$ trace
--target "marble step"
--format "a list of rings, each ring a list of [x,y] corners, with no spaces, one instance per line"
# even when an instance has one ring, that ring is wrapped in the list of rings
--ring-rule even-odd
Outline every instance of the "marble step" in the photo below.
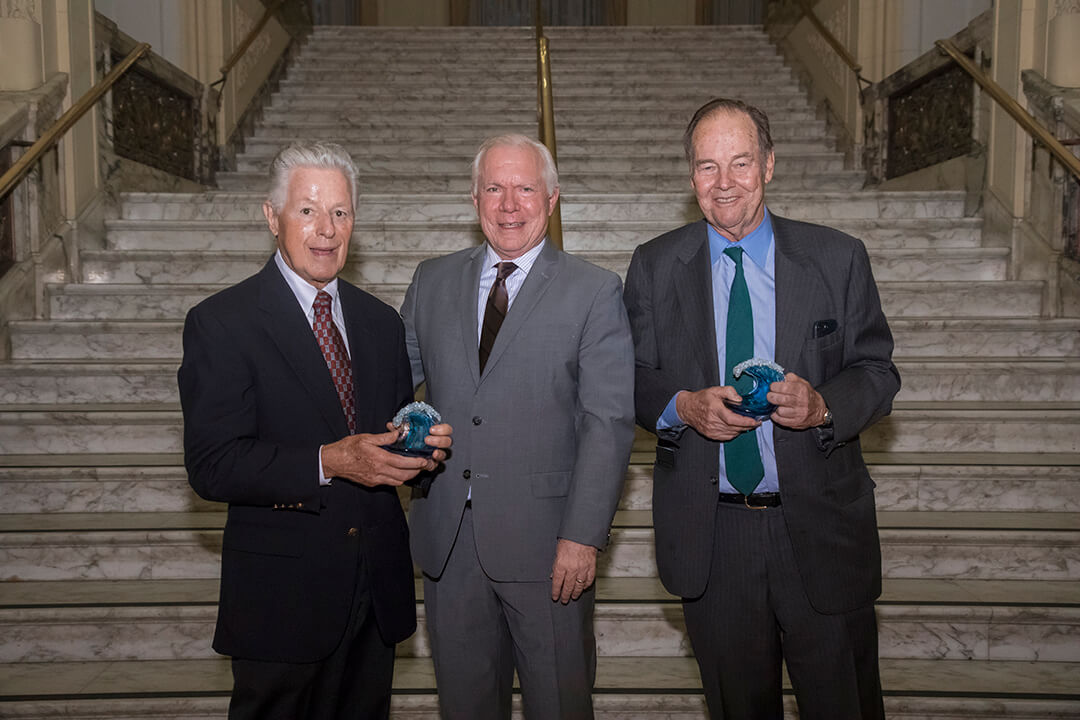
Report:
[[[1080,402],[1080,359],[1064,360],[981,361],[976,359],[925,362],[900,361],[898,365],[903,382],[897,401],[967,402],[984,401],[997,403],[1050,402],[1066,399]],[[39,407],[55,404],[178,403],[175,372],[180,357],[170,361],[155,363],[90,363],[86,362],[28,363],[24,361],[0,364],[0,404]]]
[[[34,720],[59,717],[128,719],[225,717],[232,680],[227,657],[199,660],[7,664],[0,667],[0,707],[10,720]],[[978,662],[941,660],[883,660],[880,665],[888,717],[908,720],[945,719],[1067,720],[1080,714],[1080,671],[1073,663]],[[669,720],[707,720],[696,663],[691,658],[600,658],[593,697],[597,720],[652,720],[660,713]],[[431,662],[423,658],[402,658],[396,662],[391,717],[412,720],[435,720],[439,717]],[[794,699],[785,678],[785,720],[797,718]],[[513,720],[521,720],[520,698],[515,694]]]
[[[0,578],[1,582],[72,580],[153,580],[217,577],[220,571],[220,543],[224,512],[197,513],[0,515]],[[892,578],[1080,581],[1080,521],[1075,513],[1030,513],[884,512],[879,514],[883,576]],[[620,511],[611,532],[611,543],[599,561],[598,577],[657,577],[651,516],[648,511]]]
[[[351,118],[348,123],[335,122],[259,121],[252,137],[244,142],[277,140],[284,142],[292,138],[321,138],[337,140],[343,137],[378,138],[419,141],[431,141],[435,137],[448,141],[471,142],[475,148],[492,130],[491,125],[485,122],[436,123],[426,118],[402,118],[394,122],[379,123],[362,118]],[[666,137],[678,139],[687,122],[686,118],[665,123],[653,120],[632,123],[618,122],[616,118],[589,123],[559,116],[556,120],[556,133],[560,148],[566,141],[586,144],[593,140],[655,140]],[[808,121],[792,122],[781,116],[775,120],[770,119],[770,130],[775,142],[798,138],[830,138],[824,121]],[[531,134],[537,130],[534,119],[517,125],[501,124],[501,131]]]
[[[580,160],[598,156],[640,156],[666,159],[682,158],[685,164],[684,149],[680,138],[673,136],[665,140],[640,138],[634,139],[591,139],[573,140],[564,137],[558,144],[559,164],[569,174]],[[478,144],[475,140],[441,139],[421,142],[414,138],[400,140],[375,137],[343,138],[339,135],[337,139],[357,161],[369,156],[416,157],[445,156],[449,158],[463,158],[468,162],[474,155]],[[833,149],[832,138],[822,137],[774,139],[777,159],[804,153],[818,153]],[[270,161],[285,144],[300,137],[263,140],[254,137],[245,141],[244,151],[240,158],[248,162]]]
[[[263,119],[267,122],[338,122],[344,127],[348,127],[353,118],[362,118],[363,122],[390,123],[404,116],[415,116],[417,109],[389,108],[382,103],[374,107],[327,101],[322,108],[311,107],[306,103],[299,103],[295,106],[282,106],[271,104],[264,108]],[[634,124],[640,122],[681,124],[683,128],[702,101],[688,98],[680,105],[658,103],[648,109],[628,104],[602,109],[583,107],[568,108],[561,104],[557,110],[561,123],[568,122],[593,124],[602,122],[609,123]],[[535,99],[498,111],[490,107],[452,108],[440,110],[439,117],[452,125],[464,123],[482,124],[499,133],[504,127],[536,122]],[[820,122],[818,111],[801,102],[784,107],[762,107],[770,115],[781,116],[790,121]]]
[[[648,59],[637,58],[626,63],[582,66],[567,56],[552,64],[552,87],[555,99],[581,94],[588,88],[595,88],[599,93],[598,97],[623,95],[635,90],[638,96],[661,94],[672,87],[695,88],[702,94],[733,96],[759,93],[764,85],[787,92],[799,90],[799,84],[791,70],[779,57],[761,56],[742,61],[739,67],[726,68],[726,76],[711,78],[707,83],[693,77],[687,62],[675,57]],[[360,97],[371,95],[385,97],[387,92],[429,97],[453,93],[470,97],[487,97],[499,95],[495,89],[501,87],[505,93],[516,93],[525,88],[535,89],[535,60],[508,55],[500,62],[500,73],[496,76],[487,71],[487,66],[497,62],[489,57],[469,60],[470,66],[436,70],[405,59],[387,59],[384,71],[392,80],[375,79],[350,83]],[[341,83],[327,77],[341,66],[336,62],[307,57],[290,66],[284,79],[279,84],[279,93],[302,95],[324,93],[340,93]],[[357,58],[354,64],[360,67],[369,62],[381,62],[383,57]]]
[[[686,158],[681,155],[655,156],[643,154],[630,155],[590,155],[561,158],[559,166],[569,172],[598,173],[650,173],[667,174],[682,173],[688,178]],[[466,173],[471,166],[473,151],[457,156],[446,154],[407,156],[374,151],[370,154],[354,154],[353,159],[366,173],[385,172],[392,174]],[[797,154],[776,157],[776,173],[790,175],[840,171],[844,169],[843,154],[822,148],[801,150]],[[243,155],[237,158],[237,170],[241,172],[266,171],[275,152],[268,152],[264,155]]]
[[[264,248],[245,252],[223,251],[209,255],[203,251],[102,250],[82,251],[80,257],[84,283],[167,285],[177,283],[235,283],[261,270],[273,250],[271,235],[263,232]],[[876,281],[988,281],[1005,279],[1009,253],[1005,248],[949,249],[935,250],[871,250],[870,255]],[[344,275],[355,282],[409,282],[416,266],[421,260],[441,255],[443,251],[383,251],[366,249],[364,233],[354,235]],[[630,260],[631,252],[577,251],[577,256],[624,274]],[[474,236],[460,247],[467,247],[477,243]]]
[[[576,172],[571,169],[559,175],[562,195],[571,200],[574,193],[596,193],[608,191],[639,193],[657,192],[677,193],[688,187],[688,176],[686,170],[675,172],[644,172],[622,175],[605,172]],[[437,173],[423,172],[365,171],[358,174],[358,185],[363,193],[366,189],[377,189],[381,192],[404,193],[453,193],[466,198],[471,192],[471,178],[458,170]],[[814,191],[840,191],[857,192],[863,187],[865,176],[858,171],[838,169],[811,173],[790,174],[774,179],[770,186],[770,192]],[[228,191],[258,190],[267,187],[266,171],[261,170],[247,170],[243,172],[220,173],[216,176],[217,188]]]
[[[920,464],[918,458],[904,462],[890,462],[894,456],[887,453],[870,453],[870,471],[877,484],[876,505],[881,511],[1034,512],[1080,512],[1080,456],[1026,453],[1000,454],[995,457],[980,457],[986,464]],[[86,465],[58,466],[35,464],[36,460],[72,462],[78,455],[22,457],[23,467],[0,467],[0,493],[4,498],[5,513],[183,512],[220,510],[221,505],[202,500],[191,490],[180,458],[172,465],[151,465],[143,453],[109,461],[115,465],[95,466],[92,459]],[[642,461],[629,466],[619,506],[621,510],[649,510],[652,503],[652,466],[649,452],[641,452]]]
[[[143,581],[28,582],[0,584],[0,629],[7,641],[0,649],[0,663],[190,659],[215,657],[210,645],[217,613],[217,581]],[[1061,662],[1080,662],[1080,583],[1058,582],[1029,583],[1013,581],[898,581],[888,581],[877,609],[881,658]],[[680,600],[666,593],[656,578],[609,578],[598,583],[595,626],[599,657],[684,657],[693,655],[686,633]],[[398,658],[430,656],[423,603],[418,601],[418,632],[396,648]],[[422,582],[417,581],[417,598],[423,598]],[[1008,599],[991,600],[989,596],[1005,593]],[[17,593],[6,593],[12,585]]]
[[[769,197],[769,210],[779,215],[814,222],[861,219],[868,220],[963,218],[963,193],[952,191],[926,192],[895,192],[865,191],[854,196],[850,193],[772,193]],[[700,210],[690,193],[594,194],[577,193],[560,204],[563,222],[605,222],[612,230],[627,222],[648,222],[669,229],[701,218]],[[121,209],[122,219],[161,220],[239,220],[263,223],[262,205],[265,193],[213,192],[199,195],[164,193],[124,193]],[[362,195],[356,213],[357,222],[456,222],[475,223],[475,209],[468,197],[443,193],[394,195],[367,193]]]
[[[1038,317],[1042,311],[1043,281],[988,281],[908,282],[879,280],[877,284],[886,314],[891,318],[971,317],[990,318]],[[47,284],[50,320],[139,320],[154,321],[183,318],[189,308],[228,284],[176,284],[149,285],[89,283],[85,284]],[[367,262],[361,257],[347,267],[341,276],[360,285],[377,297],[396,308],[400,307],[415,264],[401,260],[397,266],[388,268],[381,262]],[[624,268],[626,257],[620,257],[604,263],[619,271]],[[382,277],[393,282],[379,282]]]
[[[262,219],[230,221],[212,220],[148,220],[106,220],[106,245],[113,251],[191,251],[208,250],[217,253],[260,251],[271,254],[274,243]],[[871,219],[841,219],[803,218],[822,222],[861,239],[871,252],[878,250],[909,251],[913,253],[964,248],[972,251],[980,250],[981,218]],[[475,218],[449,222],[357,222],[351,244],[355,250],[451,252],[483,242]],[[577,221],[564,223],[564,247],[568,252],[633,250],[639,244],[675,227],[669,223],[649,222],[618,223]],[[85,281],[97,281],[95,276],[84,274]]]
[[[1080,320],[1072,319],[1045,320],[1004,318],[984,319],[916,319],[894,318],[889,321],[896,343],[898,359],[974,356],[985,360],[1021,358],[1056,358],[1080,356]],[[168,360],[181,358],[181,324],[179,320],[165,321],[112,322],[106,321],[12,321],[9,325],[12,360]]]

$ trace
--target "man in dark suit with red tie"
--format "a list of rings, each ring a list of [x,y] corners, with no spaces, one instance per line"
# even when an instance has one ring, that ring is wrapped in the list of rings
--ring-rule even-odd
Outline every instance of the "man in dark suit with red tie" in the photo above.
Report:
[[[337,277],[346,262],[357,196],[356,169],[345,149],[330,143],[295,144],[281,151],[271,165],[271,191],[263,209],[278,251],[259,273],[192,308],[184,327],[184,357],[178,376],[184,419],[185,462],[191,485],[201,497],[230,504],[222,544],[221,592],[214,650],[232,657],[234,683],[230,719],[387,718],[389,713],[394,646],[416,629],[414,583],[406,523],[395,488],[446,457],[439,448],[431,459],[399,456],[380,447],[397,439],[397,432],[386,432],[386,423],[412,396],[411,372],[400,318],[393,309]],[[426,441],[437,448],[450,447],[449,425],[436,425]]]
[[[802,720],[875,719],[884,717],[878,667],[874,601],[881,591],[881,566],[872,481],[860,452],[859,434],[889,412],[900,382],[891,358],[893,344],[863,243],[838,231],[771,215],[765,204],[765,186],[773,177],[774,155],[767,116],[739,100],[717,98],[697,110],[684,136],[692,186],[705,219],[666,233],[637,248],[628,271],[624,296],[636,345],[635,404],[638,423],[658,435],[653,483],[653,514],[659,575],[667,590],[682,597],[687,629],[701,672],[706,700],[713,719],[768,720],[782,717],[781,662],[786,664]],[[735,367],[756,357],[788,370],[782,381],[771,383],[767,397],[776,410],[760,420],[742,416],[728,406],[741,400],[735,384]]]

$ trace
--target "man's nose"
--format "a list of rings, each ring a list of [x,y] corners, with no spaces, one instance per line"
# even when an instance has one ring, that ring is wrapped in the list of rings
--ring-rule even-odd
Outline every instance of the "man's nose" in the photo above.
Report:
[[[518,205],[518,200],[516,194],[512,192],[508,192],[501,195],[499,206],[500,210],[507,212],[511,212],[517,209]]]
[[[335,230],[333,221],[328,213],[318,213],[316,220],[316,230],[320,235],[328,237],[333,236]]]

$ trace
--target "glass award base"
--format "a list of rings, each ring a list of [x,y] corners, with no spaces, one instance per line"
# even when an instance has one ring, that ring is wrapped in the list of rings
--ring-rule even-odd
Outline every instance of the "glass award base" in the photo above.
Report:
[[[769,402],[766,397],[772,382],[784,381],[784,371],[782,367],[773,362],[757,358],[740,362],[733,370],[733,375],[736,380],[744,376],[751,381],[752,387],[744,391],[740,391],[741,403],[724,402],[735,413],[758,420],[767,420],[775,410],[777,406]]]
[[[431,427],[441,421],[441,416],[434,408],[423,402],[413,402],[402,408],[393,419],[393,426],[399,430],[399,439],[394,443],[382,446],[386,450],[405,456],[418,457],[431,457],[436,448],[426,444],[425,439],[429,434]]]

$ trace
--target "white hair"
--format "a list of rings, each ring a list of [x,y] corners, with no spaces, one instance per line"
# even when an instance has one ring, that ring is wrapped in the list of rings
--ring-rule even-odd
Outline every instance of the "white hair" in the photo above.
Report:
[[[537,153],[541,161],[541,178],[545,186],[546,193],[549,198],[559,186],[557,169],[553,158],[547,147],[536,140],[521,134],[504,134],[487,138],[480,146],[474,158],[472,165],[472,195],[475,196],[479,193],[480,169],[484,157],[489,150],[496,147],[529,147]]]
[[[351,198],[354,208],[358,205],[358,170],[349,153],[339,144],[328,142],[295,142],[281,149],[270,163],[268,200],[276,212],[280,212],[286,201],[288,193],[288,186],[292,170],[299,168],[330,169],[340,171],[349,184]]]

